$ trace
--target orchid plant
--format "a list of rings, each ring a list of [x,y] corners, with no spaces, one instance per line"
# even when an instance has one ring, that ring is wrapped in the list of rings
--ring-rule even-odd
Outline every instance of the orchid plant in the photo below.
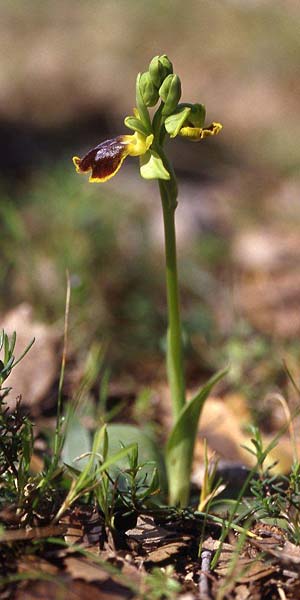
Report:
[[[204,104],[180,102],[181,94],[181,81],[177,74],[174,74],[172,64],[166,54],[152,58],[147,71],[138,74],[136,82],[136,107],[133,115],[125,118],[125,124],[133,133],[104,141],[87,152],[82,158],[74,157],[73,162],[78,173],[89,174],[90,183],[100,183],[108,181],[116,174],[127,156],[139,157],[141,176],[145,179],[158,179],[163,215],[165,239],[166,279],[168,314],[167,357],[167,368],[173,415],[173,426],[166,445],[165,456],[168,480],[169,503],[186,507],[189,500],[191,471],[195,441],[202,407],[214,384],[222,377],[223,373],[216,374],[191,400],[187,401],[183,360],[182,336],[177,269],[176,236],[175,227],[175,212],[177,205],[177,182],[173,167],[165,153],[164,144],[168,135],[171,139],[181,136],[188,140],[196,142],[218,134],[223,127],[219,122],[213,122],[208,126],[204,125],[206,112]]]

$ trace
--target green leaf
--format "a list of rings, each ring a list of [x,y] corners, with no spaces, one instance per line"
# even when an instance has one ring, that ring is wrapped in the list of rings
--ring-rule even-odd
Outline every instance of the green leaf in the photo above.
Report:
[[[101,472],[105,471],[110,470],[112,466],[115,466],[119,464],[124,461],[124,460],[128,455],[130,453],[135,450],[136,445],[133,442],[132,444],[126,445],[126,447],[121,448],[119,451],[109,455],[105,461],[99,466],[95,472],[95,474],[101,473]]]
[[[145,154],[140,157],[140,172],[141,176],[145,179],[155,179],[170,180],[170,175],[163,163],[160,157],[156,152],[152,150],[148,150]]]
[[[175,505],[179,504],[183,506],[187,505],[189,499],[190,477],[192,465],[194,449],[200,415],[205,401],[209,395],[213,387],[227,372],[227,370],[223,370],[211,378],[207,383],[183,408],[172,430],[167,443],[166,452],[166,464],[168,477],[169,493],[169,503]]]
[[[141,470],[141,474],[145,474],[150,482],[156,466],[159,476],[160,484],[161,489],[165,491],[167,487],[166,482],[166,472],[163,457],[154,439],[137,427],[128,424],[107,424],[107,431],[109,443],[108,457],[117,452],[122,446],[128,446],[133,444],[137,444],[138,450],[138,462],[143,465]],[[128,460],[124,457],[114,464],[109,470],[113,477],[119,474],[120,470],[128,468]]]
[[[150,486],[154,470],[157,468],[162,491],[166,492],[167,487],[166,478],[166,473],[163,456],[158,450],[156,442],[148,435],[138,428],[132,425],[120,424],[110,424],[95,433],[93,445],[90,433],[81,423],[77,415],[73,415],[69,422],[66,434],[64,447],[62,453],[62,459],[69,467],[74,468],[82,473],[90,462],[94,462],[91,452],[98,452],[104,457],[104,463],[97,468],[97,473],[108,470],[113,479],[120,475],[120,471],[124,470],[128,468],[128,454],[133,451],[136,445],[138,449],[138,463],[142,465],[141,472],[141,476],[146,476]],[[75,460],[81,455],[87,453],[85,457],[80,460]]]
[[[71,418],[69,419],[62,453],[62,458],[63,462],[77,469],[82,470],[88,461],[88,457],[86,457],[81,460],[77,461],[76,458],[81,455],[92,451],[92,441],[90,432],[82,425],[77,415],[73,414]]]

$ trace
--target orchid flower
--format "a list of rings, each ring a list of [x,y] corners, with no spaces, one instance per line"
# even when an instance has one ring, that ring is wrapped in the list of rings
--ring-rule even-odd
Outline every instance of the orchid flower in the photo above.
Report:
[[[90,150],[81,158],[76,156],[72,158],[77,172],[85,174],[90,172],[89,183],[105,182],[112,178],[119,170],[123,162],[127,156],[141,156],[147,152],[153,141],[153,134],[146,136],[136,131],[133,135],[124,135],[111,139],[105,141]]]

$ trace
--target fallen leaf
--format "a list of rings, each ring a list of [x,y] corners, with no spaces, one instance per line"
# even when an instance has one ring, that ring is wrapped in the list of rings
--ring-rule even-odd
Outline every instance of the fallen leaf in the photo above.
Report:
[[[84,557],[69,556],[65,558],[64,563],[67,572],[75,579],[83,579],[84,581],[91,582],[95,581],[102,582],[107,580],[111,576],[99,565],[93,563]]]
[[[188,547],[188,543],[190,542],[190,537],[186,536],[181,536],[181,538],[176,541],[171,542],[163,545],[155,550],[151,551],[147,554],[146,562],[157,563],[161,563],[168,560],[172,557],[174,557],[179,554],[184,554]]]
[[[154,548],[162,544],[163,541],[170,537],[170,532],[162,527],[157,526],[152,516],[138,516],[136,527],[126,531],[126,537],[130,543],[131,540],[133,540],[138,544],[142,546],[144,550],[149,551]]]
[[[66,526],[60,524],[58,525],[51,525],[43,527],[36,527],[25,529],[14,529],[6,530],[0,534],[0,543],[5,543],[18,541],[23,540],[31,540],[58,536],[63,534],[66,530]]]
[[[119,586],[110,581],[104,589],[102,584],[100,588],[90,583],[79,580],[71,581],[62,574],[59,581],[30,581],[23,587],[18,589],[14,597],[15,600],[92,600],[125,600],[133,597],[132,593],[122,586]]]
[[[234,577],[236,582],[243,583],[247,583],[260,580],[265,578],[269,576],[278,571],[277,567],[263,562],[256,559],[251,559],[244,557],[240,557],[237,562],[234,569]],[[229,560],[223,560],[221,558],[215,571],[219,575],[224,576],[228,575]]]
[[[280,563],[284,565],[300,565],[300,547],[287,540],[283,540],[281,544],[276,537],[267,537],[266,539],[260,540],[250,540],[251,544],[255,546],[259,550],[277,558]]]
[[[196,442],[193,470],[193,482],[201,484],[201,469],[198,468],[203,465],[204,449],[203,439],[207,440],[209,457],[215,452],[217,456],[225,460],[244,465],[251,468],[256,464],[256,458],[242,446],[252,447],[250,440],[251,436],[244,431],[244,420],[245,412],[241,407],[241,399],[238,398],[236,409],[234,403],[234,399],[230,395],[228,405],[225,399],[221,398],[209,397],[204,406]],[[293,450],[289,435],[282,435],[277,444],[268,454],[265,461],[265,467],[273,465],[272,472],[276,474],[285,474],[289,472],[293,461]],[[265,449],[274,438],[274,434],[262,434],[263,445]],[[298,441],[298,449],[300,452],[300,445]],[[242,419],[240,416],[242,412]]]
[[[40,574],[45,574],[56,575],[58,571],[58,567],[46,560],[40,557],[33,555],[28,555],[18,561],[17,565],[18,569],[18,573],[27,573],[29,572],[34,573],[38,576]]]

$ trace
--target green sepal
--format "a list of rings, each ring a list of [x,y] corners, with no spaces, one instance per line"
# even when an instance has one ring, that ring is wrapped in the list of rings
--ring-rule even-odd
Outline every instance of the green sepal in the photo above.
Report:
[[[165,128],[167,132],[170,136],[172,138],[176,137],[186,121],[191,111],[191,107],[183,107],[177,111],[166,118],[165,123]]]
[[[165,120],[165,126],[166,130],[172,139],[180,133],[180,130],[184,127],[203,128],[206,114],[206,110],[204,105],[199,103],[191,104],[186,103],[182,104],[179,104],[177,108],[174,113],[168,116]]]
[[[148,135],[148,132],[146,128],[143,124],[141,120],[133,116],[127,116],[124,120],[124,122],[125,126],[134,131],[136,131],[146,136]]]
[[[142,122],[148,134],[151,130],[151,122],[148,110],[144,102],[140,87],[141,74],[140,72],[137,76],[136,83],[136,104],[139,115]]]
[[[199,103],[196,103],[192,105],[192,106],[188,121],[195,127],[203,128],[204,126],[205,119],[206,115],[206,109],[204,105]]]
[[[140,172],[141,176],[145,179],[155,179],[170,180],[171,177],[170,174],[165,167],[161,158],[156,152],[152,150],[148,150],[145,154],[140,157]]]
[[[168,440],[165,455],[168,479],[169,493],[169,505],[177,505],[186,506],[189,500],[190,480],[194,449],[195,442],[198,429],[198,424],[202,409],[205,402],[215,384],[228,372],[224,370],[212,377],[188,403],[183,408],[172,430]],[[178,460],[179,456],[182,459]]]

